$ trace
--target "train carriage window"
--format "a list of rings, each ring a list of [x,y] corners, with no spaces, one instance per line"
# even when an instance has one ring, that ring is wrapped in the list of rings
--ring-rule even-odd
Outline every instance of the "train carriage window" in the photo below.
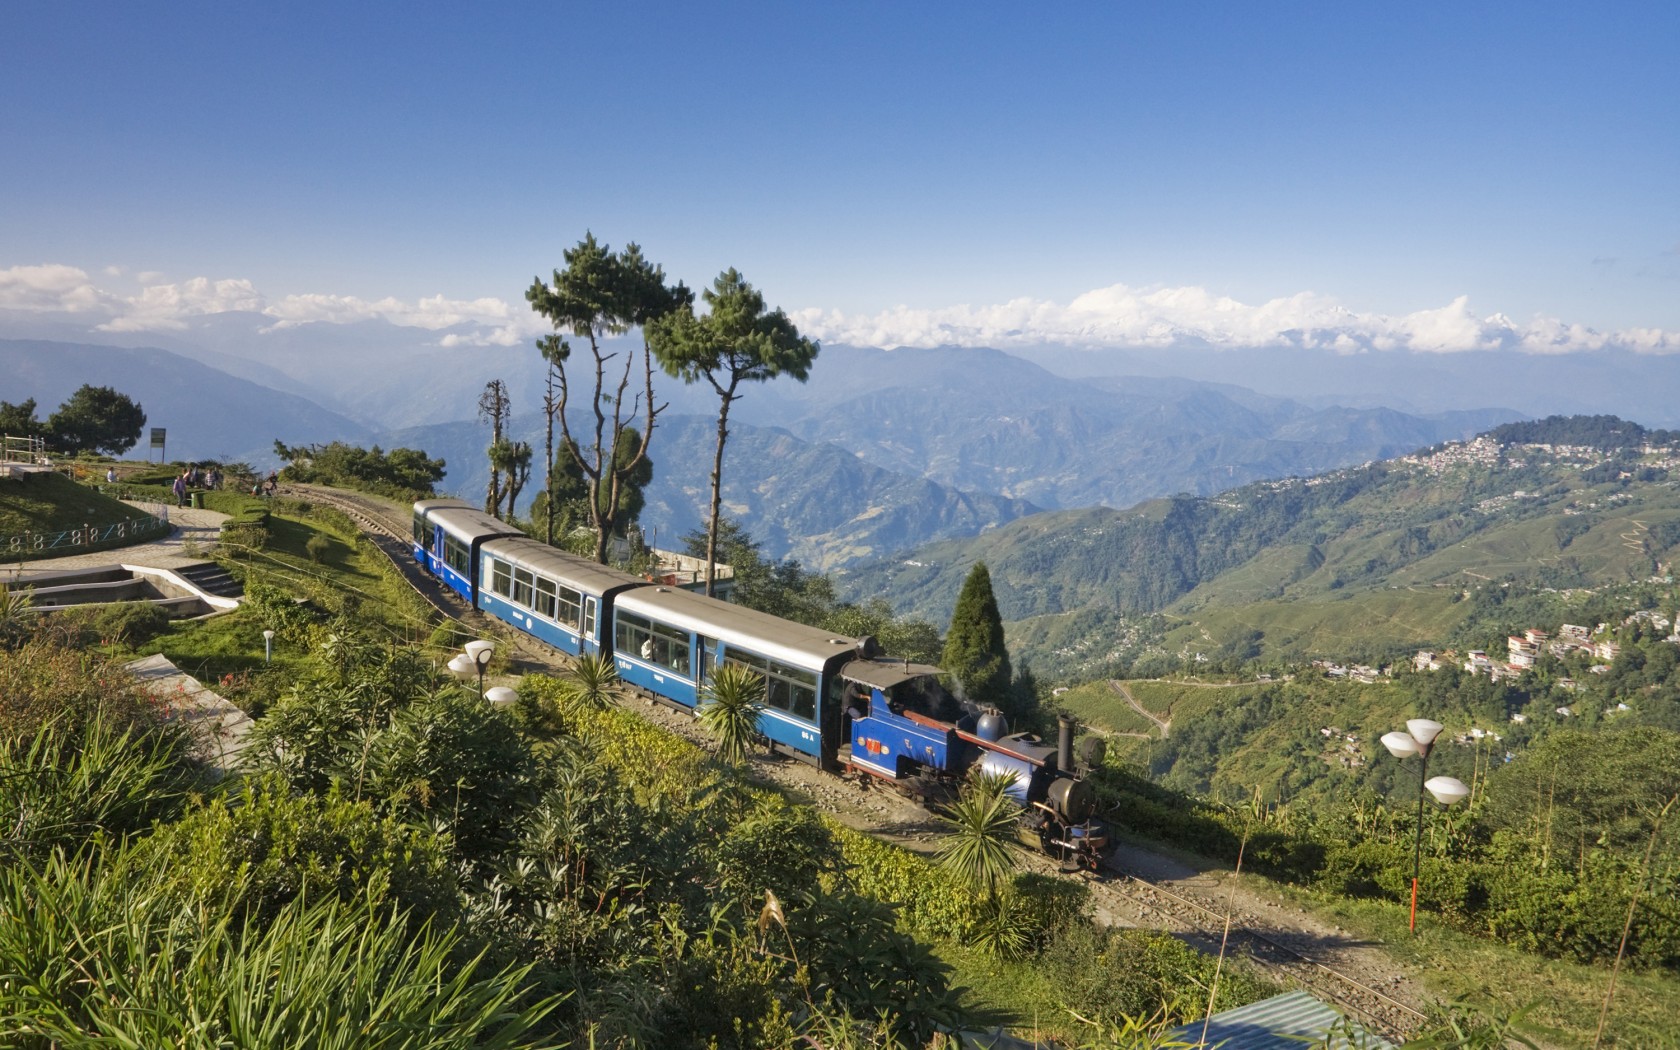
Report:
[[[512,592],[511,573],[509,563],[499,560],[490,560],[490,588],[494,593],[504,596],[509,596]]]
[[[562,585],[558,587],[557,606],[557,612],[552,615],[561,623],[574,628],[579,625],[582,596],[577,590]]]
[[[584,607],[584,616],[582,632],[585,637],[594,638],[596,630],[597,601],[594,597],[590,597],[585,600]]]
[[[691,676],[691,651],[689,635],[685,631],[657,622],[653,624],[653,662],[658,664],[686,677]]]
[[[640,655],[643,650],[643,645],[651,639],[651,624],[645,618],[620,610],[615,617],[614,638],[614,647],[619,653],[627,655]]]
[[[532,606],[532,595],[533,575],[531,571],[523,568],[515,567],[513,571],[513,587],[512,600],[517,604],[527,607]]]
[[[446,563],[457,572],[466,575],[470,570],[470,553],[468,547],[461,541],[455,537],[446,533],[444,540],[444,558]]]
[[[413,517],[412,537],[415,543],[423,548],[429,547],[426,523],[422,512],[416,512]]]
[[[765,682],[765,702],[770,707],[787,712],[803,719],[814,721],[816,716],[817,673],[751,654],[729,650],[724,661],[745,667],[762,676]]]
[[[615,647],[621,653],[637,655],[642,660],[686,677],[691,677],[691,647],[689,635],[683,630],[622,611],[616,616]]]
[[[556,615],[556,585],[554,581],[537,575],[534,581],[534,601],[533,608],[538,614],[550,619],[554,619]]]

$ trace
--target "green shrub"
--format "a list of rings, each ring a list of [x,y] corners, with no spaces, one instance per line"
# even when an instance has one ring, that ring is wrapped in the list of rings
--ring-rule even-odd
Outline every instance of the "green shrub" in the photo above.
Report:
[[[1116,1024],[1128,1017],[1148,1017],[1163,1008],[1175,1024],[1203,1016],[1217,961],[1164,933],[1099,927],[1085,922],[1069,927],[1044,950],[1039,961],[1066,1008],[1100,1024]],[[1223,1010],[1260,999],[1276,991],[1245,968],[1227,959],[1221,973],[1215,1010]]]
[[[910,932],[936,939],[965,935],[973,929],[980,915],[978,898],[943,869],[924,858],[825,818],[841,849],[842,865],[846,878],[864,895],[900,906],[900,920]]]
[[[92,615],[91,626],[101,639],[133,646],[150,640],[168,629],[169,619],[167,612],[157,605],[147,602],[120,602],[99,607]]]
[[[767,889],[786,902],[819,895],[821,878],[838,865],[840,853],[835,841],[811,808],[791,805],[779,798],[766,799],[745,819],[729,826],[715,848],[720,888],[735,899],[745,902],[760,900]]]
[[[364,899],[373,904],[392,903],[421,915],[446,914],[454,908],[455,884],[442,844],[431,834],[376,813],[371,803],[350,801],[334,790],[325,795],[292,795],[277,777],[249,781],[237,795],[208,802],[141,844],[136,862],[160,872],[165,890],[179,895],[183,903],[271,921],[287,903],[301,896],[316,901],[328,896],[347,902]],[[192,857],[191,864],[175,864],[171,858]]]
[[[119,836],[139,831],[177,811],[194,779],[189,765],[190,743],[183,731],[170,726],[121,725],[98,714],[83,723],[66,714],[43,725],[14,731],[0,738],[0,764],[9,772],[0,778],[0,820],[4,826],[7,863],[19,856],[39,859],[55,848],[73,848],[100,833]]]
[[[165,705],[146,690],[122,665],[87,645],[80,633],[70,639],[53,630],[57,617],[47,621],[45,628],[16,648],[0,651],[0,734],[32,734],[48,723],[63,721],[76,728],[100,717],[119,727],[156,725]]]
[[[324,560],[333,547],[333,542],[321,533],[314,533],[305,544],[306,551],[311,562],[318,564]]]
[[[101,1046],[242,1050],[303,1046],[327,1050],[379,1047],[391,1050],[509,1050],[556,1045],[538,1037],[538,1027],[558,1001],[531,994],[530,966],[501,968],[475,953],[456,930],[427,926],[416,931],[404,915],[364,900],[293,900],[267,925],[212,910],[186,913],[142,871],[137,878],[130,865],[99,866],[93,858],[57,855],[39,869],[17,864],[0,866],[0,1043],[23,1050]]]

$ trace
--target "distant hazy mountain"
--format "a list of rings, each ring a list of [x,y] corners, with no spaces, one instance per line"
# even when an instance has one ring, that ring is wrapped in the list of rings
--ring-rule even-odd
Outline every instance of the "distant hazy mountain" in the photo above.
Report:
[[[276,438],[291,444],[336,440],[365,443],[372,437],[366,427],[304,398],[241,379],[183,356],[156,348],[129,348],[31,340],[0,340],[0,399],[16,403],[32,397],[38,402],[37,414],[43,421],[76,389],[85,384],[113,387],[139,403],[146,412],[148,431],[130,455],[145,456],[151,427],[167,428],[166,454],[172,459],[216,458],[268,462]]]
[[[1177,347],[1118,350],[1096,350],[1046,347],[1012,352],[1066,377],[1153,376],[1224,382],[1313,405],[1382,406],[1422,415],[1499,404],[1529,416],[1610,413],[1662,427],[1680,426],[1680,356],[1614,350],[1547,355],[1502,351],[1443,353],[1366,352],[1350,354],[1286,347],[1234,351]]]
[[[1260,478],[1302,475],[1390,456],[1445,439],[1465,437],[1520,414],[1500,408],[1418,417],[1386,409],[1315,408],[1231,386],[1176,379],[1117,377],[1076,380],[1059,377],[1030,362],[997,351],[961,349],[879,351],[841,347],[824,350],[823,369],[803,388],[781,387],[783,425],[805,439],[831,441],[891,470],[919,474],[966,491],[993,491],[1049,507],[1126,506],[1150,497],[1179,492],[1208,494]],[[767,411],[767,399],[741,402],[743,418]]]
[[[881,469],[832,444],[806,442],[785,431],[732,423],[724,481],[724,514],[745,523],[769,555],[794,558],[823,570],[885,555],[934,538],[970,536],[1040,509],[1030,503],[986,494],[968,494],[917,476]],[[678,546],[682,535],[703,525],[709,499],[715,420],[705,417],[662,414],[651,451],[656,470],[641,520],[657,545]],[[458,423],[399,431],[388,436],[386,445],[424,448],[430,456],[444,456],[450,467],[445,487],[471,500],[482,500],[488,477],[486,427]],[[542,459],[542,417],[517,417],[509,431],[516,439],[529,441]],[[542,467],[535,467],[528,498],[540,491]]]

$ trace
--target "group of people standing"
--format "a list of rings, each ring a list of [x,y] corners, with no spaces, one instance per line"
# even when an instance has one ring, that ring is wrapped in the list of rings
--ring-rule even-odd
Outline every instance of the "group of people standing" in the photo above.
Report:
[[[172,491],[176,498],[178,507],[185,507],[189,489],[220,489],[224,479],[219,467],[214,466],[207,472],[199,467],[190,467],[183,470],[173,481]],[[114,480],[114,469],[108,472],[108,480]]]

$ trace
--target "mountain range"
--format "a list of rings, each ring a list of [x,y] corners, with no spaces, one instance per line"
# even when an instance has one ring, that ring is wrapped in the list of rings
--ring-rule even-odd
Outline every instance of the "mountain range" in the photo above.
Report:
[[[1385,407],[1349,407],[1260,393],[1232,384],[1163,376],[1063,375],[1039,363],[1099,368],[1099,357],[1035,351],[1035,359],[983,349],[877,349],[825,346],[806,384],[783,380],[751,386],[734,408],[724,512],[741,521],[773,557],[792,556],[825,571],[857,566],[928,541],[978,536],[1049,510],[1125,506],[1168,495],[1206,496],[1262,479],[1313,475],[1471,434],[1524,414],[1511,408],[1477,408],[1418,414]],[[271,461],[274,438],[293,445],[334,440],[420,448],[450,463],[444,488],[476,499],[486,484],[488,431],[471,420],[484,379],[501,374],[515,393],[514,437],[541,448],[540,361],[534,350],[511,347],[444,348],[437,335],[374,322],[265,330],[259,338],[240,328],[239,315],[216,315],[213,325],[171,340],[182,351],[27,340],[0,340],[0,400],[38,399],[44,414],[83,381],[115,386],[146,405],[151,424],[170,427],[170,455]],[[643,523],[658,537],[673,538],[701,524],[707,494],[715,403],[709,387],[683,385],[660,375],[657,396],[668,405],[651,451],[656,466]]]
[[[939,542],[841,574],[841,591],[849,597],[889,596],[899,610],[944,624],[971,565],[986,562],[1012,646],[1043,670],[1062,675],[1095,668],[1119,653],[1112,641],[1146,621],[1166,642],[1189,651],[1214,652],[1233,645],[1277,655],[1335,657],[1380,636],[1386,646],[1440,643],[1466,608],[1464,597],[1487,587],[1589,588],[1667,573],[1680,549],[1680,434],[1645,431],[1633,423],[1575,418],[1506,425],[1468,442],[1449,442],[1408,455],[1310,477],[1255,482],[1211,497],[1173,496],[1119,511],[1099,508],[1044,513],[1007,524],[980,536]]]
[[[872,560],[920,543],[980,533],[1047,508],[1129,504],[1171,492],[1211,493],[1258,478],[1308,474],[1467,434],[1519,414],[1499,408],[1421,417],[1384,409],[1317,408],[1223,384],[1156,378],[1067,379],[1023,359],[992,350],[881,350],[827,347],[805,385],[784,380],[753,386],[735,406],[724,493],[725,513],[741,521],[773,557],[792,556],[825,571]],[[166,350],[24,340],[0,340],[0,400],[38,399],[43,414],[83,381],[115,386],[147,406],[150,424],[169,427],[171,456],[271,462],[274,438],[294,445],[335,440],[420,448],[450,464],[443,488],[476,499],[488,480],[487,429],[471,421],[479,387],[453,376],[496,359],[509,366],[516,407],[540,388],[540,363],[530,351],[415,349],[405,367],[369,376],[369,360],[390,358],[391,325],[324,326],[332,341],[312,344],[290,329],[271,334],[270,350],[300,341],[310,349],[266,362],[198,347],[195,359]],[[703,523],[713,439],[712,392],[659,376],[658,396],[667,406],[652,451],[656,466],[643,525],[670,541]],[[509,434],[542,447],[541,412],[515,415]],[[389,419],[440,417],[448,421],[393,429]]]
[[[37,402],[37,416],[44,420],[83,383],[112,387],[136,401],[146,413],[148,428],[163,427],[168,432],[164,454],[178,460],[213,458],[226,461],[266,462],[273,459],[273,443],[277,438],[289,444],[338,439],[361,444],[374,439],[372,429],[297,392],[234,375],[194,359],[157,348],[125,348],[36,340],[0,340],[0,399],[16,403],[32,398]],[[140,458],[150,450],[145,433],[130,454]],[[292,385],[282,377],[268,377],[284,385]],[[240,367],[250,363],[233,359]]]

